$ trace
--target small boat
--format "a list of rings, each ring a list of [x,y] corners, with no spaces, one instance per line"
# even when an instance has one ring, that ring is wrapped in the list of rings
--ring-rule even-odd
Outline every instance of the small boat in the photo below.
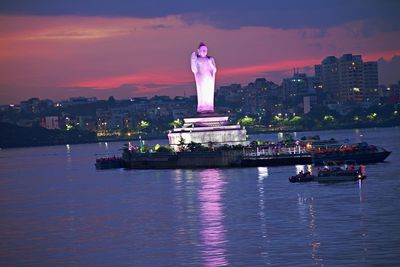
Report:
[[[308,182],[315,181],[313,180],[317,177],[308,172],[304,173],[300,172],[300,173],[294,176],[289,177],[289,181],[293,183],[300,182]]]
[[[383,148],[374,145],[370,145],[365,142],[349,145],[345,145],[333,147],[334,146],[323,148],[313,148],[308,150],[312,155],[313,163],[315,166],[322,165],[324,161],[334,161],[339,164],[343,164],[347,160],[356,160],[360,164],[365,164],[383,162],[391,153],[391,151],[388,151]]]
[[[342,166],[337,165],[334,161],[324,162],[324,168],[318,170],[318,175],[314,179],[314,181],[321,182],[329,182],[350,181],[361,180],[366,178],[365,171],[365,166],[357,166],[354,161],[348,161]]]

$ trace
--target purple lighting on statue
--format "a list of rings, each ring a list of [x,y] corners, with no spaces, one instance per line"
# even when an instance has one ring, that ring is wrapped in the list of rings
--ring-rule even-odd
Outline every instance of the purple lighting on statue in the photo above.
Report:
[[[198,104],[197,108],[197,112],[202,113],[214,113],[214,96],[215,78],[215,74],[217,70],[214,58],[207,55],[208,51],[207,47],[204,43],[200,43],[197,52],[193,52],[191,56],[191,69],[194,74],[196,83]]]
[[[201,236],[203,245],[204,265],[207,266],[227,266],[228,262],[226,258],[226,251],[225,246],[227,241],[225,235],[225,230],[223,222],[223,211],[222,198],[223,188],[225,183],[221,178],[219,170],[211,169],[202,171],[200,174],[201,180],[201,188],[199,192],[200,208],[200,214],[202,225]]]

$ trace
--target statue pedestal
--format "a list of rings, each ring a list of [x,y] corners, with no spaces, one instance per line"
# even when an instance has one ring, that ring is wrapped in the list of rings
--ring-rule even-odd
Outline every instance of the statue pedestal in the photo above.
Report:
[[[245,146],[249,144],[247,140],[247,131],[239,125],[229,125],[228,118],[230,117],[216,114],[200,114],[199,116],[190,118],[184,118],[184,125],[180,128],[174,128],[169,132],[168,137],[170,146],[177,150],[178,150],[178,146],[183,138],[184,142],[186,145],[192,142],[199,143],[206,147],[211,146],[216,147],[226,145],[241,145]]]

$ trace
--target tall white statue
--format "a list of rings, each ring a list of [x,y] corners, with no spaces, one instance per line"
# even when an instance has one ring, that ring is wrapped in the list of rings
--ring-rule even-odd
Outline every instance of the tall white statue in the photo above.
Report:
[[[193,52],[191,56],[191,69],[194,74],[196,83],[198,104],[197,107],[197,113],[214,113],[214,98],[215,76],[217,70],[214,58],[207,55],[208,51],[207,47],[204,43],[200,43],[198,47],[197,52]]]

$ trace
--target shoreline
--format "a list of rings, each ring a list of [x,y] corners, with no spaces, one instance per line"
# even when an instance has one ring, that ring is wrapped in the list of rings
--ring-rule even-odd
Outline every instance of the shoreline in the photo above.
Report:
[[[129,139],[125,138],[117,139],[109,139],[91,140],[86,140],[81,142],[77,141],[73,142],[51,143],[44,143],[28,145],[17,145],[19,144],[8,146],[4,146],[0,147],[0,150],[20,148],[40,147],[53,146],[63,146],[67,145],[88,144],[108,142],[122,142],[127,141],[136,142],[140,140],[138,137],[134,137]],[[391,126],[384,125],[380,126],[376,126],[356,127],[331,127],[322,129],[320,128],[305,130],[300,129],[296,130],[297,129],[283,130],[273,130],[269,131],[259,130],[255,130],[247,127],[248,135],[271,134],[283,132],[291,133],[298,132],[316,132],[334,130],[359,129],[389,128],[393,128],[400,127],[400,125],[393,125]],[[140,139],[142,140],[168,140],[166,134],[164,135],[154,135],[147,137]]]

